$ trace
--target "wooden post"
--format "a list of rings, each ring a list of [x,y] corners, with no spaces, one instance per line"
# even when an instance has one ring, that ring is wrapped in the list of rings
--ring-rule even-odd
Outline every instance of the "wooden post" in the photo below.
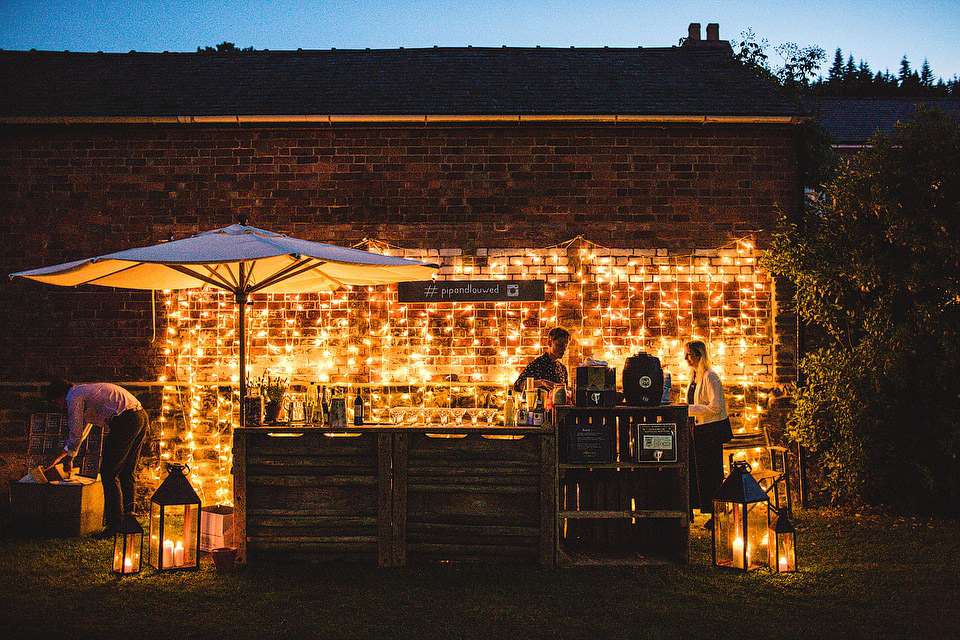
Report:
[[[238,433],[235,428],[233,447],[233,465],[232,469],[234,490],[234,543],[237,548],[237,561],[241,563],[246,562],[247,541],[246,530],[246,497],[247,493],[246,480],[247,456],[247,434],[242,432]]]

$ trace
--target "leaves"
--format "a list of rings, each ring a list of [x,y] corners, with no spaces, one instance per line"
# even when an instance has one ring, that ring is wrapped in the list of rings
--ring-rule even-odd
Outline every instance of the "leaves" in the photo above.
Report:
[[[920,109],[913,121],[900,124],[894,133],[875,137],[870,147],[839,168],[824,190],[824,197],[808,204],[796,221],[784,219],[762,264],[772,272],[796,284],[795,309],[816,339],[799,365],[803,383],[795,394],[796,407],[787,429],[790,435],[814,452],[833,501],[898,502],[912,507],[957,504],[960,493],[960,400],[960,170],[960,129],[939,111]]]

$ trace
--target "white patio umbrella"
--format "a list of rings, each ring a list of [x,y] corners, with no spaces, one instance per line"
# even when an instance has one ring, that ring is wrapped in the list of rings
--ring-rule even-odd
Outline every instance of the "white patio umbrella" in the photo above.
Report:
[[[11,278],[21,277],[61,286],[92,284],[120,288],[150,290],[168,290],[200,287],[206,284],[234,293],[237,304],[240,342],[240,395],[246,395],[245,307],[252,293],[304,293],[334,290],[345,285],[374,285],[429,279],[434,275],[438,265],[327,244],[307,241],[241,224],[234,225],[197,234],[192,237],[151,246],[120,251],[96,257],[10,274]]]

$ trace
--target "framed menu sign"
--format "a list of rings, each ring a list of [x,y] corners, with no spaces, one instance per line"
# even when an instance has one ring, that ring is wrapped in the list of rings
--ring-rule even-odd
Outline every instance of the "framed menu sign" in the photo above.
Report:
[[[440,281],[419,281],[398,283],[398,301],[402,303],[433,302],[514,302],[543,301],[545,297],[545,280],[442,280]]]

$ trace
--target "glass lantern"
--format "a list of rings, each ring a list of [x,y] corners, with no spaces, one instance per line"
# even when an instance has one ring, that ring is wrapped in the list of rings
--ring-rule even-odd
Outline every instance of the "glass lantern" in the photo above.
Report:
[[[714,508],[713,547],[714,566],[727,567],[745,571],[767,566],[769,556],[768,545],[769,499],[766,493],[751,475],[749,465],[745,462],[734,462],[730,473],[715,493],[713,501]]]
[[[167,463],[168,474],[151,499],[151,508],[149,542],[149,564],[159,571],[184,570],[195,570],[199,568],[200,532],[200,521],[201,501],[184,474],[189,472],[189,467],[176,463]]]
[[[128,515],[122,521],[116,530],[113,559],[113,572],[123,575],[135,574],[140,572],[144,530],[135,517]]]
[[[771,508],[773,516],[768,528],[768,536],[770,543],[769,566],[774,572],[781,573],[797,571],[796,556],[796,532],[786,513],[777,513]]]

